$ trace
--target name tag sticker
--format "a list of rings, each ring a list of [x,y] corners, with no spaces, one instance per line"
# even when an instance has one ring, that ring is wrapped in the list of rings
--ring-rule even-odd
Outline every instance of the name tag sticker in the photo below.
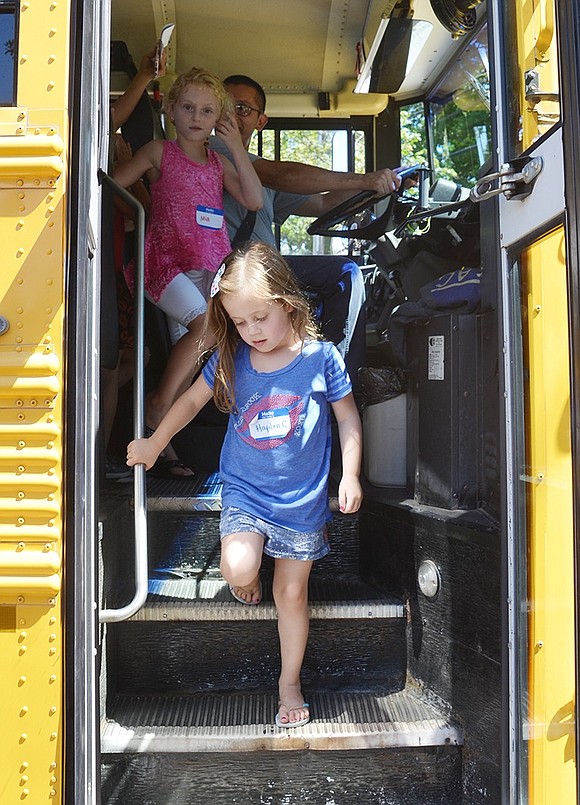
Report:
[[[222,227],[224,216],[223,210],[218,208],[214,208],[198,205],[196,208],[196,221],[200,227],[214,230],[218,230]]]
[[[283,438],[288,435],[291,427],[289,412],[287,408],[279,408],[261,412],[250,422],[249,429],[251,437],[256,440],[260,440],[278,438]]]

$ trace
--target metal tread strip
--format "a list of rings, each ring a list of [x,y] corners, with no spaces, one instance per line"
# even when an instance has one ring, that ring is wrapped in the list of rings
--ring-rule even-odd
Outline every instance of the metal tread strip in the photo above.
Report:
[[[222,484],[218,473],[196,475],[193,480],[148,478],[147,487],[147,510],[152,512],[221,512],[221,494]],[[339,512],[338,497],[332,493],[329,497],[329,507],[332,512]]]
[[[421,746],[463,745],[463,729],[415,694],[402,691],[385,695],[332,693],[313,694],[309,696],[313,720],[305,726],[288,730],[276,727],[273,722],[277,706],[277,696],[273,694],[196,694],[188,696],[118,696],[115,700],[112,714],[102,725],[102,752],[107,753],[164,752],[229,752],[296,749],[334,750]]]
[[[257,606],[244,606],[232,599],[227,583],[222,579],[171,578],[167,579],[151,579],[149,585],[149,595],[145,606],[130,619],[136,621],[198,621],[251,620],[266,621],[276,619],[276,611],[268,584],[264,582],[264,600]],[[402,618],[405,613],[403,603],[393,597],[388,597],[358,582],[344,582],[328,583],[312,580],[310,594],[310,618],[315,619],[391,619]]]

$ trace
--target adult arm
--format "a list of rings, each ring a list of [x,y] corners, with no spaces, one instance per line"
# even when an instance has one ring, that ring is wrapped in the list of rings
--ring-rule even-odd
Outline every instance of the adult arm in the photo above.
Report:
[[[362,490],[359,479],[361,467],[362,451],[362,427],[361,422],[352,393],[331,404],[337,421],[342,458],[342,475],[338,491],[340,511],[346,514],[356,512],[360,507],[362,500]]]
[[[199,412],[211,398],[213,393],[201,373],[192,386],[187,389],[176,401],[169,410],[151,437],[135,440],[129,443],[127,450],[127,466],[133,466],[137,464],[144,464],[147,470],[151,467],[176,433],[183,429]]]
[[[286,161],[269,160],[262,158],[253,163],[262,184],[275,190],[301,194],[315,194],[333,190],[345,192],[344,199],[364,190],[372,190],[378,196],[385,196],[400,186],[400,180],[396,173],[389,168],[362,174],[333,171],[302,163]]]
[[[138,71],[123,94],[112,104],[110,109],[113,126],[113,131],[124,124],[129,118],[147,87],[150,81],[156,77],[154,55],[155,57],[155,49],[142,57]],[[157,77],[164,74],[165,70],[165,54],[163,54],[158,75]]]

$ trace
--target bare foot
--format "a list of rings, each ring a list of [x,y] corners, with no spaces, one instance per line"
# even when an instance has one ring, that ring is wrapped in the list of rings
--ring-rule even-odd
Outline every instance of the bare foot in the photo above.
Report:
[[[259,604],[262,598],[262,588],[259,575],[257,575],[254,581],[250,584],[244,587],[230,585],[230,590],[233,596],[242,603],[249,604]]]
[[[309,721],[310,714],[309,707],[305,701],[299,685],[279,685],[279,694],[280,697],[278,713],[276,717],[276,722],[278,726],[289,727],[303,725]]]

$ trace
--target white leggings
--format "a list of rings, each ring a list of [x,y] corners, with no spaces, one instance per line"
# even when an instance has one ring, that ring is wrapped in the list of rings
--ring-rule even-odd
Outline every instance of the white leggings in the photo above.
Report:
[[[210,287],[215,273],[208,270],[202,269],[180,273],[170,282],[163,292],[158,302],[154,303],[167,315],[169,319],[185,327],[196,318],[206,313]]]

